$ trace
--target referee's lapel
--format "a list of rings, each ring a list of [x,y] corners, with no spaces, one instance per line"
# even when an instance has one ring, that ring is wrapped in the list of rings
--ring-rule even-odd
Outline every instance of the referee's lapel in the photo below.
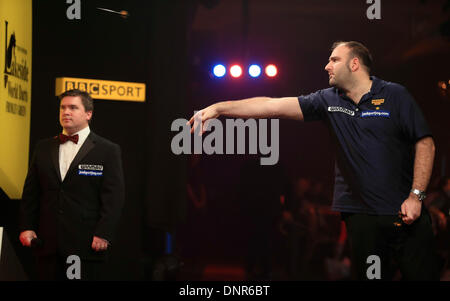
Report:
[[[89,136],[88,136],[80,149],[73,160],[68,170],[65,178],[64,181],[72,175],[73,171],[77,167],[80,162],[95,146],[95,134],[92,132],[90,132]]]
[[[56,172],[59,180],[62,181],[60,170],[59,159],[59,148],[60,144],[57,136],[52,140],[51,149],[51,158]]]

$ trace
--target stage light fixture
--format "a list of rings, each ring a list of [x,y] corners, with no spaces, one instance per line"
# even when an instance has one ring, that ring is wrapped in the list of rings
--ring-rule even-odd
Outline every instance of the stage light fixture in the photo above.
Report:
[[[275,77],[277,75],[278,71],[276,66],[272,64],[270,64],[266,66],[265,71],[266,75],[270,77]]]
[[[213,74],[217,77],[223,77],[226,73],[226,68],[225,66],[221,64],[218,64],[214,66],[213,70]]]
[[[242,74],[242,70],[241,66],[237,65],[232,65],[230,69],[230,73],[232,77],[237,78],[241,76]]]
[[[257,77],[261,75],[261,67],[259,65],[253,64],[249,67],[248,71],[250,76],[255,78],[256,77]]]

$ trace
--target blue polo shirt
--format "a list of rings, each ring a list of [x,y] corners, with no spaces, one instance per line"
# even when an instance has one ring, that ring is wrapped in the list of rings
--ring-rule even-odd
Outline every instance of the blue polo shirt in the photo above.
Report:
[[[323,120],[331,131],[336,149],[336,156],[334,198],[332,207],[334,211],[386,215],[396,215],[400,209],[401,205],[408,196],[412,187],[414,163],[414,146],[417,141],[426,136],[432,135],[420,109],[413,98],[403,86],[371,77],[372,85],[370,92],[364,95],[358,105],[336,88],[323,89],[311,94],[299,96],[299,102],[305,121]]]

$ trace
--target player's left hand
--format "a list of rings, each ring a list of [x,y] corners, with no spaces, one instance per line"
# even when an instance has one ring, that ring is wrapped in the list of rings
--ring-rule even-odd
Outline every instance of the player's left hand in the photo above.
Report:
[[[401,206],[401,209],[402,219],[405,224],[411,224],[417,219],[420,217],[421,213],[422,202],[420,201],[416,195],[412,194],[413,195],[410,194],[408,198],[405,200]]]

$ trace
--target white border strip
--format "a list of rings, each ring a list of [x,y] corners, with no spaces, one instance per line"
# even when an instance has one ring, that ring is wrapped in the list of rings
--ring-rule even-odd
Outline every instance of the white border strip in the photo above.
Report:
[[[0,257],[1,259],[2,247],[2,243],[3,239],[2,241],[3,231],[3,227],[0,227]]]

